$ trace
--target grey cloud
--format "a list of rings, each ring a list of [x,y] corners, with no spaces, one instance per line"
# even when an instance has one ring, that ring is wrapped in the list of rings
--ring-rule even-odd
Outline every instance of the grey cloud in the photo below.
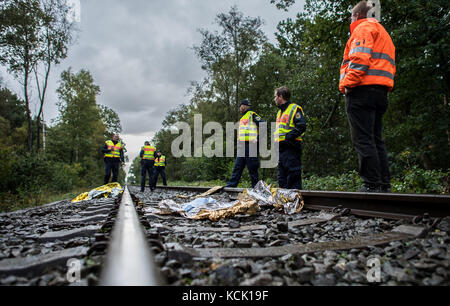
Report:
[[[290,13],[279,11],[266,0],[225,0],[221,1],[199,0],[81,0],[81,21],[77,44],[70,48],[69,57],[54,72],[49,90],[54,92],[61,72],[72,65],[74,71],[87,68],[92,74],[96,83],[102,90],[97,102],[112,107],[119,115],[124,129],[123,133],[129,135],[156,131],[160,128],[166,112],[180,104],[189,102],[186,91],[191,81],[201,81],[204,75],[191,47],[200,43],[200,36],[196,29],[203,28],[214,30],[214,19],[218,13],[228,11],[234,3],[245,15],[262,17],[266,22],[264,29],[267,35],[273,40],[273,34],[279,21],[288,17],[295,18],[295,6]],[[57,113],[55,105],[57,97],[54,93],[49,96],[49,102],[46,108],[46,117],[56,117]],[[301,1],[297,0],[297,7],[301,7]]]

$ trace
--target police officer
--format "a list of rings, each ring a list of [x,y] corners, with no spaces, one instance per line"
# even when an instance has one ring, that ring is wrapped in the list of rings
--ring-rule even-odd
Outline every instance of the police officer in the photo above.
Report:
[[[156,148],[151,145],[149,141],[146,141],[144,146],[142,147],[140,152],[141,162],[141,192],[144,192],[145,188],[145,183],[146,177],[147,171],[149,175],[149,186],[151,187],[152,174],[153,170],[155,155]]]
[[[237,187],[246,164],[251,178],[252,188],[256,185],[259,180],[258,175],[259,162],[258,157],[258,130],[260,122],[264,122],[259,115],[251,110],[251,104],[248,99],[244,99],[240,105],[240,110],[243,115],[241,119],[240,118],[238,141],[238,155],[235,162],[235,166],[230,180],[227,185],[227,187]]]
[[[394,88],[394,78],[396,70],[395,59],[395,47],[391,38],[382,25],[374,18],[368,18],[367,14],[371,8],[366,1],[361,1],[353,8],[350,29],[351,35],[346,45],[343,58],[343,62],[341,67],[339,89],[345,95],[346,105],[346,110],[350,127],[352,141],[359,158],[359,172],[364,184],[359,192],[390,192],[390,175],[387,151],[382,138],[382,118],[388,107],[388,92]]]
[[[110,175],[111,177],[111,170],[113,174],[112,182],[118,182],[119,165],[124,166],[124,160],[123,145],[119,139],[119,135],[115,134],[112,140],[107,140],[102,148],[102,153],[104,153],[105,168],[105,172],[104,183],[105,185],[109,183]]]
[[[167,187],[166,175],[165,171],[166,163],[166,157],[158,150],[156,154],[156,158],[155,158],[153,178],[151,185],[151,189],[152,191],[156,188],[158,177],[160,174],[161,176],[163,181],[163,185]]]
[[[275,90],[274,98],[276,105],[279,109],[277,116],[277,128],[275,132],[275,141],[279,143],[278,183],[280,188],[293,189],[302,190],[302,177],[301,179],[302,164],[301,160],[302,154],[302,137],[306,130],[306,122],[302,107],[290,101],[291,95],[290,90],[286,87],[281,87]]]

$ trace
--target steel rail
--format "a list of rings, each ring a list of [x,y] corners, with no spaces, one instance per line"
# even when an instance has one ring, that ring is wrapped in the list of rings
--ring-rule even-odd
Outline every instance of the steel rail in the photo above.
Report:
[[[125,186],[116,221],[113,227],[109,245],[106,256],[105,265],[102,272],[99,284],[103,286],[153,286],[164,285],[162,278],[156,267],[154,259],[133,203],[127,186]]]
[[[340,205],[344,208],[351,209],[351,213],[358,216],[375,217],[379,217],[389,219],[410,219],[427,213],[431,217],[436,218],[450,216],[450,196],[446,195],[405,194],[389,193],[370,193],[348,192],[326,191],[314,191],[300,190],[305,203],[305,208],[315,210],[330,210]],[[178,190],[200,192],[207,192],[211,187],[188,186],[157,186],[157,188],[169,190]],[[228,188],[226,187],[221,190],[230,193],[239,193],[243,191],[243,188]]]

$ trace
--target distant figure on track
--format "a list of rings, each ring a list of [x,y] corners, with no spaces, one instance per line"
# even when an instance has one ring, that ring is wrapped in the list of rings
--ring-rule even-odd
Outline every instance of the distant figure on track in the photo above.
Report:
[[[141,162],[141,192],[145,192],[145,187],[146,175],[148,171],[149,179],[149,186],[151,189],[154,162],[156,149],[155,147],[151,145],[149,141],[146,141],[144,146],[142,147],[140,152]]]
[[[243,115],[241,119],[240,118],[238,141],[238,155],[236,159],[234,169],[230,180],[227,185],[227,187],[237,187],[246,164],[251,178],[252,188],[259,182],[258,173],[259,164],[258,155],[258,130],[260,122],[264,122],[259,115],[251,110],[251,104],[249,100],[245,98],[240,105],[240,111]]]
[[[382,139],[382,118],[388,107],[388,91],[392,91],[394,84],[394,76],[396,71],[395,60],[395,47],[389,35],[381,24],[375,18],[367,18],[367,14],[371,7],[367,5],[367,1],[361,1],[352,10],[350,30],[351,35],[346,45],[340,72],[339,90],[345,94],[346,107],[353,145],[357,152],[359,160],[359,172],[364,184],[359,192],[390,192],[390,174],[386,147]]]
[[[113,174],[112,182],[118,182],[119,167],[120,163],[124,167],[124,159],[123,146],[119,139],[119,135],[115,134],[113,137],[113,140],[107,140],[101,150],[104,155],[105,166],[105,170],[104,185],[108,184],[111,174],[111,170]]]
[[[277,128],[275,132],[275,141],[279,143],[278,183],[280,188],[293,189],[302,190],[302,147],[303,135],[306,130],[306,121],[302,107],[290,101],[291,93],[289,89],[283,86],[275,90],[274,97],[275,104],[279,109],[277,116]]]
[[[151,184],[151,188],[152,192],[156,187],[159,174],[160,175],[161,175],[163,181],[163,185],[167,187],[166,175],[165,171],[166,163],[166,157],[158,150],[156,154],[155,162],[154,164],[153,179]]]

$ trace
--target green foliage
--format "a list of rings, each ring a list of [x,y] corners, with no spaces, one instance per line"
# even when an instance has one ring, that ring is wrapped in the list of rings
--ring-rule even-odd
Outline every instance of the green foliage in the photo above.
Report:
[[[244,98],[243,89],[250,78],[250,68],[260,53],[263,45],[267,39],[261,29],[263,23],[260,18],[245,17],[234,5],[228,13],[219,13],[216,18],[216,22],[222,31],[213,33],[204,29],[198,30],[202,36],[202,43],[198,46],[194,46],[194,50],[202,64],[202,68],[206,71],[208,75],[203,84],[205,88],[195,91],[195,101],[206,101],[215,103],[216,108],[222,110],[222,122],[227,121],[237,121],[239,102]]]
[[[78,73],[72,73],[70,69],[62,73],[62,79],[58,88],[59,98],[60,116],[53,126],[47,128],[47,135],[46,150],[38,154],[25,153],[26,135],[26,120],[24,103],[6,89],[0,90],[0,135],[4,139],[0,144],[0,153],[4,158],[0,159],[0,210],[9,210],[42,204],[50,194],[70,193],[74,189],[97,187],[103,183],[104,168],[103,155],[101,151],[105,138],[111,131],[106,126],[117,131],[121,129],[120,120],[114,111],[106,107],[101,107],[96,104],[96,95],[100,92],[89,72],[83,70]],[[119,170],[119,182],[123,184],[125,176],[123,169]]]
[[[33,80],[36,82],[39,101],[39,109],[36,118],[41,118],[52,64],[57,64],[67,56],[68,46],[72,40],[72,23],[68,22],[66,17],[70,8],[65,0],[5,0],[0,3],[0,61],[19,82],[23,87],[27,119],[27,148],[30,153],[33,145],[33,138],[37,139],[37,153],[40,148],[40,125],[38,120],[36,126],[37,133],[33,135],[32,129],[31,106],[31,84]]]
[[[140,161],[141,159],[138,155],[133,161],[130,168],[127,179],[129,184],[136,185],[140,185],[141,183],[141,168]]]
[[[111,138],[115,134],[119,134],[122,132],[122,128],[118,114],[112,109],[108,107],[103,105],[99,105],[100,111],[100,116],[106,128],[105,132],[106,132],[104,136],[107,138]]]
[[[270,3],[275,5],[278,9],[281,9],[285,11],[288,11],[288,7],[290,7],[294,2],[295,4],[295,0],[270,0]]]
[[[304,138],[303,169],[309,188],[355,191],[359,189],[361,182],[355,171],[358,167],[357,155],[352,145],[343,96],[338,90],[339,70],[345,45],[349,37],[349,24],[350,10],[357,2],[349,0],[306,0],[303,13],[298,14],[295,20],[289,19],[279,22],[276,45],[269,44],[263,39],[252,44],[241,44],[241,48],[247,48],[253,52],[252,59],[237,66],[238,45],[228,39],[233,30],[239,29],[236,33],[255,33],[258,18],[246,18],[255,22],[247,24],[240,22],[245,19],[234,7],[228,14],[219,14],[217,21],[222,30],[220,34],[201,29],[202,43],[194,49],[208,74],[202,82],[193,82],[189,92],[192,96],[190,104],[181,106],[168,114],[161,130],[156,134],[154,141],[167,152],[177,135],[172,135],[169,130],[177,121],[186,122],[193,128],[193,118],[195,114],[203,114],[203,122],[213,121],[221,123],[238,120],[237,102],[246,96],[254,104],[253,108],[265,121],[274,122],[277,110],[272,100],[274,89],[285,84],[291,89],[293,102],[300,104],[304,109],[307,120],[307,130]],[[448,55],[450,26],[447,1],[401,0],[393,2],[383,2],[382,23],[390,34],[396,46],[397,69],[395,90],[390,95],[389,109],[384,118],[384,136],[388,151],[391,171],[394,180],[403,176],[415,166],[417,171],[413,171],[416,182],[423,176],[418,169],[436,170],[449,168],[450,155],[449,142],[450,126],[448,122],[450,107],[448,100],[449,68]],[[227,179],[232,171],[233,161],[224,162],[203,157],[190,159],[182,158],[175,159],[168,168],[169,178],[188,180]],[[277,181],[276,169],[261,169],[260,177],[273,182]],[[295,1],[271,0],[279,9],[286,9]],[[421,190],[437,192],[436,188],[428,185]],[[420,188],[405,187],[401,190],[420,190]],[[233,20],[237,27],[226,26]],[[425,172],[430,174],[439,177],[438,172]],[[243,181],[249,180],[245,170]],[[424,178],[427,183],[432,178]]]
[[[359,190],[362,184],[362,181],[359,175],[355,170],[350,172],[336,177],[332,176],[321,177],[314,175],[307,177],[303,180],[303,189],[307,190],[340,191],[355,192]]]
[[[51,170],[53,174],[50,181],[50,185],[53,190],[61,192],[70,192],[75,188],[88,185],[81,179],[80,174],[83,170],[82,165],[78,163],[70,165],[70,164],[59,163],[55,163],[51,165]]]
[[[406,193],[419,193],[446,194],[450,193],[450,171],[429,170],[425,170],[420,168],[415,164],[411,169],[407,169],[403,175],[397,179],[392,180],[392,188],[393,192]]]
[[[450,171],[429,170],[425,170],[413,165],[413,167],[404,171],[404,173],[391,179],[391,188],[392,192],[399,193],[438,194],[450,194]],[[307,177],[303,180],[303,190],[309,190],[338,191],[357,192],[362,185],[362,181],[359,175],[355,170],[338,176],[331,176],[321,177],[314,175]]]

